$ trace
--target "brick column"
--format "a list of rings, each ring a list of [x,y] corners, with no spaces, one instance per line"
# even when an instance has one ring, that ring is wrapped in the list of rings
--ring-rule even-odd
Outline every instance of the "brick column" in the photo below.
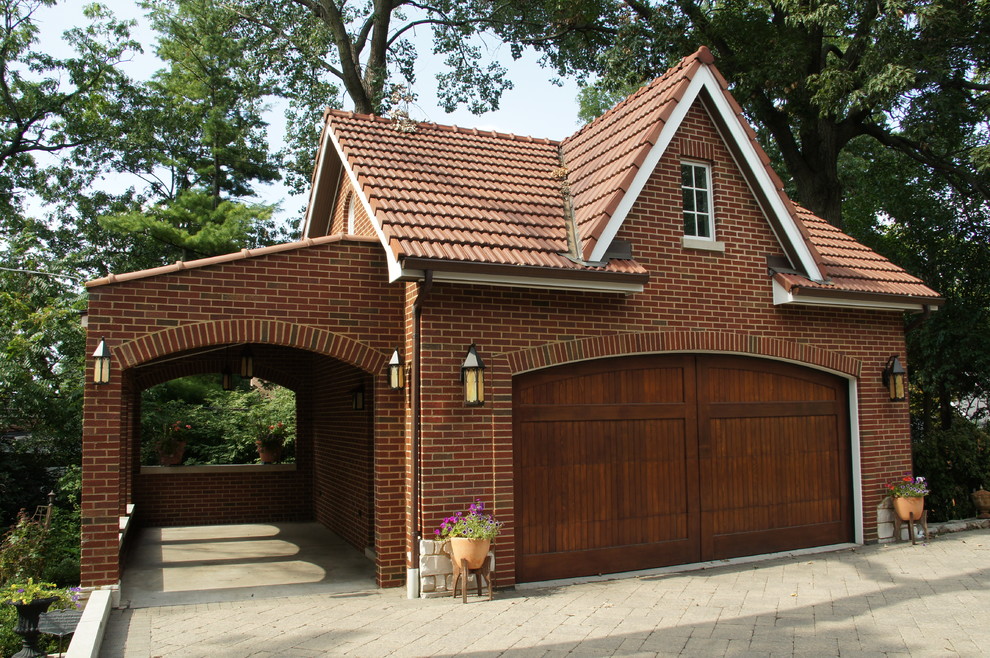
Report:
[[[126,466],[121,463],[122,377],[117,361],[113,361],[110,383],[103,385],[86,383],[83,422],[83,441],[82,450],[83,470],[81,512],[82,516],[82,532],[81,577],[83,586],[98,586],[118,583],[120,574],[119,555],[119,518],[123,511],[121,484],[121,469]],[[95,340],[91,337],[90,342],[94,344],[87,348],[90,354],[95,348]],[[86,378],[90,378],[89,363]]]

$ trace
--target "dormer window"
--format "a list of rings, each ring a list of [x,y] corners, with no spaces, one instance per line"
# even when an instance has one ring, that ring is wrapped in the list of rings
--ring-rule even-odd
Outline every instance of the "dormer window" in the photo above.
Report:
[[[710,177],[710,167],[704,164],[681,162],[684,232],[685,236],[712,240],[714,237],[712,213]]]
[[[682,244],[685,248],[724,252],[725,247],[724,243],[715,241],[711,171],[710,165],[696,162],[681,162],[683,218],[684,234],[682,238]]]

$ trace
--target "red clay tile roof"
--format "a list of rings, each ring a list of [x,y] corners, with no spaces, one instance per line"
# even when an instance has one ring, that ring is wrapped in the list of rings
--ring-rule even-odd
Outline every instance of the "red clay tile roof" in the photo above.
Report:
[[[591,267],[568,256],[567,213],[562,185],[564,177],[571,196],[582,256],[587,257],[696,72],[708,64],[735,113],[742,113],[712,62],[711,53],[704,47],[562,142],[424,123],[405,133],[387,119],[333,110],[327,111],[327,122],[369,202],[394,253],[401,259],[544,267],[569,270],[589,270],[642,275],[646,271],[635,261],[613,260],[603,267]],[[777,280],[787,288],[815,288],[836,293],[855,292],[937,299],[939,295],[912,276],[789,200],[748,124],[744,126],[775,189],[827,280],[819,284],[802,275],[777,273]]]
[[[561,147],[573,198],[575,218],[582,243],[583,257],[589,258],[602,230],[614,212],[688,86],[693,75],[702,62],[711,63],[711,55],[706,48],[684,59],[664,75],[645,86],[562,142]]]
[[[564,256],[568,253],[567,224],[559,174],[561,167],[557,142],[427,123],[417,124],[411,132],[400,131],[389,119],[328,109],[327,120],[393,251],[404,258],[445,260],[475,263],[545,267],[579,270],[590,269]],[[615,261],[597,271],[646,274],[642,267],[632,262]]]
[[[803,224],[822,257],[828,281],[824,283],[814,282],[800,275],[778,272],[773,276],[789,293],[799,288],[821,290],[923,298],[936,305],[942,302],[939,294],[925,285],[922,281],[847,235],[803,207],[796,206],[797,217]]]

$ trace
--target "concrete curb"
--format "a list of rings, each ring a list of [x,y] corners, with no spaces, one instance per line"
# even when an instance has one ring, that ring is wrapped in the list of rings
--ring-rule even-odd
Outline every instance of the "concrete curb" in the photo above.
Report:
[[[90,595],[65,656],[67,658],[96,658],[99,654],[110,610],[112,606],[112,598],[113,592],[109,590],[95,590]]]

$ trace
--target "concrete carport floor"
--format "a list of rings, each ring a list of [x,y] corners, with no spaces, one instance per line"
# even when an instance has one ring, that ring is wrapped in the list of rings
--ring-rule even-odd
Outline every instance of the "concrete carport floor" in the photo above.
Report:
[[[376,588],[374,565],[369,558],[318,523],[258,523],[250,524],[149,528],[140,529],[127,555],[121,586],[121,607],[137,608],[242,601],[263,598],[362,591]]]

